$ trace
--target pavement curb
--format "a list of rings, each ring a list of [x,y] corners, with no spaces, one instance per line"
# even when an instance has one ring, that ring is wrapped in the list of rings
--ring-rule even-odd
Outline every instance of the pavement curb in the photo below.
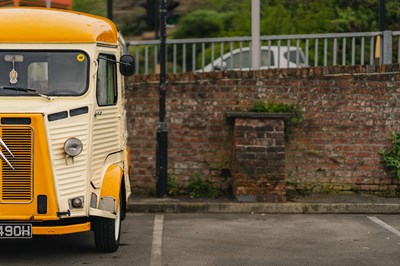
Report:
[[[130,201],[128,205],[129,212],[148,213],[253,213],[276,214],[280,213],[285,214],[400,214],[400,204],[396,203],[239,203],[227,202],[219,203],[189,202],[136,202]]]

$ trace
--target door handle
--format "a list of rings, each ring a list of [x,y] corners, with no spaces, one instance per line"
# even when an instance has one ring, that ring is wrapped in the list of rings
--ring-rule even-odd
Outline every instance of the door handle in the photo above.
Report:
[[[94,117],[96,117],[102,115],[102,111],[96,111],[94,115]]]

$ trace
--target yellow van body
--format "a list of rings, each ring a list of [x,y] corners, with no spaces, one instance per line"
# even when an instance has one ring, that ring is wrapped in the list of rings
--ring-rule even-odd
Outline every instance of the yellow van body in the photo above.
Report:
[[[0,202],[0,238],[30,237],[36,235],[67,234],[94,230],[98,250],[113,251],[119,246],[120,220],[124,218],[128,199],[131,193],[129,181],[129,158],[127,148],[127,135],[124,90],[124,79],[117,67],[123,52],[124,43],[114,24],[108,19],[78,12],[39,8],[0,8]],[[105,230],[112,230],[116,238],[110,240],[110,235],[103,235]]]

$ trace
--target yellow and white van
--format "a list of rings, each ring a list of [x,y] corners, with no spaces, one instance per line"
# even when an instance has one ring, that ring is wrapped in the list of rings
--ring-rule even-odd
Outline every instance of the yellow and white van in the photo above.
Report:
[[[94,230],[96,249],[110,253],[118,248],[121,229],[121,221],[125,216],[127,200],[131,193],[129,181],[129,152],[127,148],[127,135],[123,75],[133,75],[133,57],[123,54],[123,40],[112,22],[104,18],[76,12],[39,8],[0,8],[0,234],[0,238],[30,238],[34,235],[60,235]]]

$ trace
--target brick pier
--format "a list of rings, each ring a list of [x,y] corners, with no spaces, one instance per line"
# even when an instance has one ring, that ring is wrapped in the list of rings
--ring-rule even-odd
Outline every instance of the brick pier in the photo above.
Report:
[[[227,113],[228,117],[234,119],[234,123],[233,182],[233,191],[234,195],[238,201],[281,202],[286,202],[285,185],[285,120],[289,118],[290,114],[259,113],[241,112]]]

